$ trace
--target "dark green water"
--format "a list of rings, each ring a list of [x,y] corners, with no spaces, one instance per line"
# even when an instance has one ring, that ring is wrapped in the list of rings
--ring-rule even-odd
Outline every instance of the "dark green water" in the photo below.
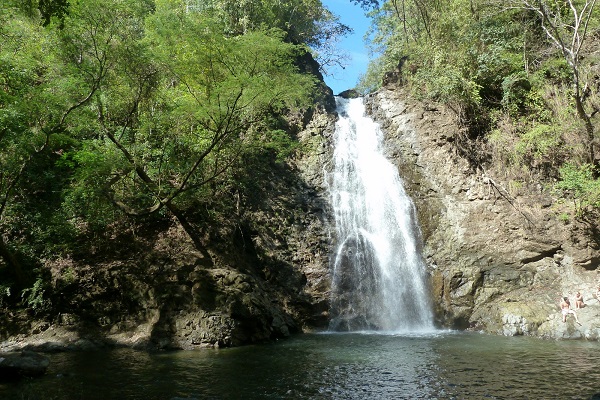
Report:
[[[167,399],[179,398],[212,399],[589,399],[596,393],[600,393],[600,344],[596,342],[572,341],[550,341],[521,337],[499,337],[476,334],[446,332],[422,336],[402,336],[371,334],[321,334],[303,335],[273,344],[238,348],[233,349],[148,353],[124,349],[106,351],[52,354],[50,370],[44,377],[9,385],[0,385],[0,399]]]

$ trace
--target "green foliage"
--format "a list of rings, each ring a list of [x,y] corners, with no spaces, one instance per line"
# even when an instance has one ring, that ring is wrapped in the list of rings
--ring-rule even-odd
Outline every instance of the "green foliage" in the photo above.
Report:
[[[276,161],[282,162],[288,159],[300,146],[299,142],[290,137],[289,133],[278,128],[277,130],[273,130],[267,133],[266,137],[265,148],[273,152],[275,156]]]
[[[548,58],[542,62],[539,68],[533,73],[533,79],[537,80],[540,83],[550,82],[556,85],[566,84],[570,83],[572,76],[572,72],[570,67],[564,58]]]
[[[519,44],[525,34],[512,13],[499,14],[483,7],[477,2],[454,0],[444,3],[443,7],[437,2],[426,2],[406,0],[401,2],[387,1],[371,13],[374,23],[371,45],[374,52],[382,52],[382,58],[376,61],[361,86],[367,88],[374,87],[373,82],[378,80],[372,76],[376,70],[380,81],[384,72],[394,70],[402,57],[409,57],[402,68],[404,80],[413,90],[413,94],[453,104],[469,111],[497,105],[502,102],[508,104],[518,100],[522,93],[517,93],[516,77],[522,69],[523,61]],[[503,83],[512,92],[503,96]]]
[[[376,91],[381,85],[381,81],[383,76],[387,69],[385,67],[383,58],[380,57],[370,62],[365,73],[359,77],[357,85],[356,90],[363,95]]]
[[[555,179],[564,163],[578,164],[593,161],[597,130],[594,125],[598,102],[597,67],[600,60],[594,51],[600,24],[597,8],[591,11],[590,2],[576,1],[573,8],[560,1],[529,2],[529,8],[521,1],[481,0],[397,0],[377,1],[355,0],[370,12],[373,21],[370,34],[372,51],[382,56],[373,61],[358,86],[363,93],[378,89],[386,72],[401,70],[401,83],[417,98],[432,99],[450,105],[468,130],[468,136],[456,147],[477,162],[494,162],[504,165],[507,179]],[[579,210],[585,205],[596,205],[594,180],[586,180],[586,190],[575,193]],[[575,36],[574,12],[576,8],[584,18]],[[567,46],[562,50],[544,28],[548,29]],[[561,187],[572,181],[568,165],[562,173],[566,174]],[[538,5],[552,18],[541,21]],[[487,141],[485,146],[472,141],[484,137]],[[588,5],[586,12],[582,12],[584,3]],[[586,39],[580,49],[578,41]],[[571,195],[567,189],[562,195]]]
[[[11,285],[9,284],[0,284],[0,307],[5,306],[9,298],[11,295]]]
[[[196,12],[210,15],[216,18],[223,24],[224,32],[234,36],[246,34],[251,31],[261,30],[265,27],[276,28],[286,32],[286,40],[293,43],[300,44],[316,45],[340,33],[335,31],[344,25],[328,26],[328,22],[338,20],[318,0],[204,0],[199,2],[188,1],[187,10],[191,9]],[[180,7],[181,2],[171,2],[172,7]]]
[[[559,220],[563,222],[564,223],[568,223],[570,220],[570,215],[567,213],[562,213],[558,215]]]
[[[596,209],[600,209],[600,179],[594,178],[594,167],[589,164],[585,164],[578,166],[567,163],[560,170],[560,180],[554,187],[565,196],[570,197],[573,201],[575,215],[581,217],[588,206]]]
[[[69,6],[69,2],[66,0],[39,0],[38,7],[41,13],[43,21],[43,26],[49,25],[53,17],[57,18],[61,27],[65,26],[64,25],[64,20],[65,16],[68,12]]]
[[[552,126],[541,124],[537,124],[521,136],[520,140],[515,146],[516,153],[521,157],[530,157],[537,160],[550,156],[552,152],[558,151],[562,143],[560,135]]]
[[[463,74],[460,67],[456,68],[454,63],[450,63],[440,57],[433,65],[433,69],[425,68],[420,68],[414,76],[414,88],[421,88],[425,91],[418,91],[414,93],[424,95],[446,103],[462,105],[466,107],[471,107],[480,105],[481,101],[480,91],[482,87],[475,81],[470,79]],[[442,65],[448,65],[444,69]],[[439,72],[443,69],[443,73]]]
[[[531,84],[525,72],[519,71],[505,77],[502,82],[502,90],[503,96],[501,102],[503,106],[510,115],[518,115],[524,108],[526,104],[528,94],[531,89]]]
[[[339,22],[339,18],[326,9],[320,0],[207,0],[195,1],[186,1],[186,8],[189,12],[202,14],[219,22],[220,28],[227,36],[239,36],[252,32],[275,28],[283,32],[283,39],[287,42],[295,44],[302,44],[310,46],[322,69],[326,70],[328,66],[344,64],[345,58],[336,46],[338,39],[351,32],[351,28]],[[171,8],[181,8],[182,1],[171,1]]]
[[[170,212],[193,213],[200,203],[211,213],[226,212],[225,202],[238,176],[250,176],[253,169],[267,169],[291,156],[298,146],[281,115],[311,106],[316,78],[300,73],[296,64],[309,52],[307,44],[317,48],[349,30],[316,0],[288,1],[237,1],[219,0],[198,2],[200,8],[188,7],[195,2],[178,0],[148,0],[24,1],[8,0],[0,6],[0,35],[3,40],[0,50],[0,233],[29,276],[40,267],[40,261],[77,251],[82,237],[97,237],[132,216],[139,222],[149,221],[140,217],[151,212],[159,218]],[[45,289],[41,278],[21,296],[30,307],[42,310],[45,306]],[[30,284],[19,281],[20,288]],[[13,263],[14,272],[21,267]]]
[[[0,32],[5,40],[0,49],[0,148],[0,232],[8,241],[12,241],[11,249],[18,253],[28,267],[36,266],[36,259],[62,252],[72,237],[71,232],[62,215],[55,213],[60,207],[60,191],[66,180],[65,171],[52,168],[58,152],[73,142],[66,132],[69,113],[79,107],[85,95],[87,78],[79,72],[66,77],[62,68],[64,64],[56,52],[59,41],[58,33],[50,28],[41,28],[39,18],[21,14],[18,7],[3,9],[6,13],[1,15]],[[9,267],[15,268],[12,262]]]
[[[47,297],[45,283],[42,278],[38,278],[35,282],[32,287],[24,289],[21,294],[21,298],[22,298],[26,306],[32,310],[36,314],[44,313],[50,309],[51,305],[51,300]]]
[[[501,129],[493,129],[486,137],[491,153],[498,164],[502,164],[508,176],[524,178],[523,174],[530,176],[531,172],[549,176],[558,176],[558,169],[569,156],[569,149],[565,144],[562,132],[558,127],[552,124],[532,123],[522,120],[518,130],[512,133]]]
[[[113,147],[118,155],[108,162],[102,162],[109,170],[92,168],[103,182],[113,181],[104,187],[128,213],[153,212],[194,195],[198,202],[212,194],[206,190],[208,182],[213,185],[225,180],[247,145],[254,142],[253,137],[259,130],[252,128],[268,115],[309,105],[314,78],[299,74],[294,62],[305,48],[284,42],[284,33],[277,29],[250,31],[234,37],[223,36],[224,22],[200,11],[188,13],[166,1],[157,3],[156,12],[145,20],[146,35],[138,44],[138,53],[124,53],[123,65],[144,65],[145,69],[135,68],[137,74],[124,70],[115,72],[114,77],[103,90],[97,106],[105,117],[98,122],[109,139],[107,149],[99,149],[104,158]],[[135,117],[127,111],[133,107],[136,111]]]
[[[365,9],[374,8],[378,7],[379,5],[379,1],[377,0],[352,0],[352,2],[359,5]]]
[[[122,159],[112,146],[101,140],[90,140],[84,142],[80,148],[64,153],[55,165],[72,169],[70,186],[64,190],[62,209],[64,213],[72,223],[73,229],[78,221],[86,221],[86,227],[93,232],[100,232],[117,219],[119,215],[109,200],[106,193],[106,182],[105,177],[110,175],[113,170],[123,164]]]

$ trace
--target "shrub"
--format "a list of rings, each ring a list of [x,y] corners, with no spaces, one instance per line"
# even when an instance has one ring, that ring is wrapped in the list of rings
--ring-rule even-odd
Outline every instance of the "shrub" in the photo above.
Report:
[[[578,166],[568,163],[563,166],[560,170],[560,181],[554,186],[563,196],[571,198],[573,201],[575,215],[581,218],[588,207],[596,209],[600,209],[600,180],[594,178],[594,167],[590,164],[585,164]]]
[[[45,297],[46,292],[46,288],[44,282],[42,278],[38,278],[35,282],[31,288],[27,288],[22,291],[21,296],[27,306],[32,309],[35,314],[38,314],[47,311],[51,306],[51,300]]]
[[[4,306],[6,303],[11,294],[11,286],[8,284],[0,284],[0,307]]]

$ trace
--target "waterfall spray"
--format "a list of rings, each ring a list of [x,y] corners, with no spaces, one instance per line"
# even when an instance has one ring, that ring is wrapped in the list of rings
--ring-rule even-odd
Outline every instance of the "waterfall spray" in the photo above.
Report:
[[[396,167],[385,158],[382,151],[382,134],[378,124],[365,115],[365,108],[362,99],[348,99],[336,98],[339,121],[336,125],[334,151],[334,168],[329,180],[329,184],[336,226],[336,247],[332,262],[332,289],[330,329],[346,331],[365,330],[400,331],[432,330],[432,314],[426,282],[425,267],[420,250],[420,236],[414,205],[405,192]]]

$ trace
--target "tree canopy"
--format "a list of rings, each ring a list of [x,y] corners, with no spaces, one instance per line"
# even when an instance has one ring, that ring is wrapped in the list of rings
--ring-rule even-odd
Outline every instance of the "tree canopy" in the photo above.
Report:
[[[200,218],[191,216],[199,208],[225,213],[233,193],[244,189],[240,178],[291,153],[295,141],[286,130],[285,116],[312,106],[317,77],[300,69],[300,61],[310,49],[347,30],[318,0],[284,1],[83,0],[4,1],[0,15],[0,146],[0,286],[24,289],[39,281],[41,260],[76,251],[78,237],[102,235],[108,226],[130,219],[175,218],[202,252]]]
[[[467,135],[456,142],[461,152],[478,167],[491,157],[505,163],[512,179],[519,181],[534,179],[553,181],[575,176],[569,171],[581,167],[580,176],[593,177],[587,181],[589,190],[563,191],[569,184],[559,185],[564,196],[587,194],[584,203],[597,205],[597,178],[600,174],[599,139],[596,127],[600,107],[600,78],[598,49],[600,26],[600,14],[596,0],[539,1],[519,0],[502,1],[496,0],[389,0],[385,1],[355,0],[368,10],[373,22],[370,34],[370,47],[379,57],[372,61],[358,88],[363,92],[374,91],[380,86],[384,75],[391,72],[418,98],[428,98],[446,103],[454,109],[467,128]],[[485,142],[487,146],[475,145],[475,141]]]

